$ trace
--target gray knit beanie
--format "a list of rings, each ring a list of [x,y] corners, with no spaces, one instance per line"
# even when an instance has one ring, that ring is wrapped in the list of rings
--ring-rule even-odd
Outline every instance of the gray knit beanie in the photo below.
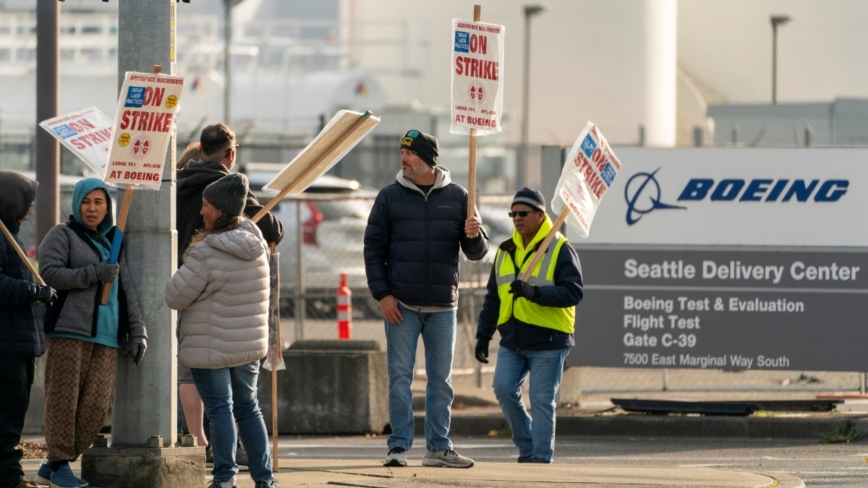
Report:
[[[225,213],[234,216],[241,215],[245,207],[246,199],[249,189],[248,181],[245,175],[241,174],[231,174],[221,178],[207,186],[203,193],[203,197],[209,201],[215,207]]]
[[[524,204],[542,212],[546,212],[546,204],[544,196],[538,191],[528,187],[524,187],[516,193],[512,202],[511,206],[518,204]]]

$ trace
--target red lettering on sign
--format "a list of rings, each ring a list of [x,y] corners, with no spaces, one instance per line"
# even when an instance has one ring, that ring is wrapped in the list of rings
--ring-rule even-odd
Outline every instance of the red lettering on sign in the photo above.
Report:
[[[456,74],[470,77],[496,81],[499,79],[499,63],[495,61],[479,60],[474,58],[463,56],[455,58],[456,65],[455,72]]]
[[[475,53],[479,52],[483,55],[487,53],[487,37],[482,35],[472,34],[470,37],[470,42],[469,44],[470,52]]]
[[[160,87],[156,88],[150,86],[146,88],[144,100],[142,105],[149,106],[153,106],[158,107],[162,105],[163,98],[165,93],[165,88]]]

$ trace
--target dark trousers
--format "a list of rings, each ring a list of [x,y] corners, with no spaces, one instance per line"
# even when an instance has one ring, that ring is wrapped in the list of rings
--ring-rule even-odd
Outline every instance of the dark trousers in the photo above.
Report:
[[[20,462],[24,451],[15,448],[19,444],[30,399],[30,391],[34,375],[35,358],[27,356],[6,355],[0,358],[0,488],[14,487],[19,484],[24,475]]]

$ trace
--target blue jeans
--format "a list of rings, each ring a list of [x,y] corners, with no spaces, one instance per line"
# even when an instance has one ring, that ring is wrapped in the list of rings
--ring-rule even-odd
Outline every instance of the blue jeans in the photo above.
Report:
[[[404,322],[396,325],[385,321],[387,345],[389,384],[389,407],[390,421],[393,433],[388,440],[388,448],[400,447],[408,451],[412,446],[415,430],[412,403],[411,385],[413,380],[418,339],[421,334],[425,350],[425,360],[427,379],[425,410],[425,427],[426,449],[430,451],[452,450],[453,446],[447,436],[451,419],[451,408],[454,396],[451,379],[456,333],[456,311],[425,313],[410,310],[398,304]]]
[[[503,412],[511,428],[513,442],[519,449],[519,456],[531,456],[536,460],[551,463],[554,449],[556,394],[561,381],[564,361],[569,352],[569,348],[532,351],[513,351],[502,346],[499,350],[493,382],[493,389]],[[522,386],[530,374],[530,387],[529,394],[533,416],[529,415],[522,398]]]
[[[192,369],[194,382],[204,404],[205,410],[210,420],[210,432],[214,458],[213,478],[218,481],[228,481],[238,474],[238,468],[235,459],[237,441],[235,423],[238,422],[238,431],[247,452],[251,477],[255,481],[267,481],[272,479],[272,461],[266,428],[257,400],[257,381],[259,370],[259,360],[236,367],[215,369]]]

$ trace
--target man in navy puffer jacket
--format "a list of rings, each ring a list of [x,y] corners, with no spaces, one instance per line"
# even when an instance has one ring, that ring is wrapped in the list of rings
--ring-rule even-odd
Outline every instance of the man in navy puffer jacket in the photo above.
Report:
[[[437,138],[411,129],[401,141],[401,170],[393,183],[385,187],[377,196],[365,233],[364,252],[368,285],[374,298],[378,300],[385,319],[389,377],[389,408],[392,433],[388,441],[389,452],[383,464],[387,466],[407,466],[406,455],[412,445],[414,434],[411,386],[413,378],[418,339],[421,334],[424,344],[427,379],[425,427],[426,449],[423,465],[470,468],[474,461],[456,453],[448,436],[454,393],[451,384],[452,361],[456,334],[456,313],[458,301],[458,271],[459,247],[470,260],[480,260],[488,252],[488,241],[478,216],[467,218],[468,193],[464,188],[451,182],[449,171],[436,164],[439,151]]]

